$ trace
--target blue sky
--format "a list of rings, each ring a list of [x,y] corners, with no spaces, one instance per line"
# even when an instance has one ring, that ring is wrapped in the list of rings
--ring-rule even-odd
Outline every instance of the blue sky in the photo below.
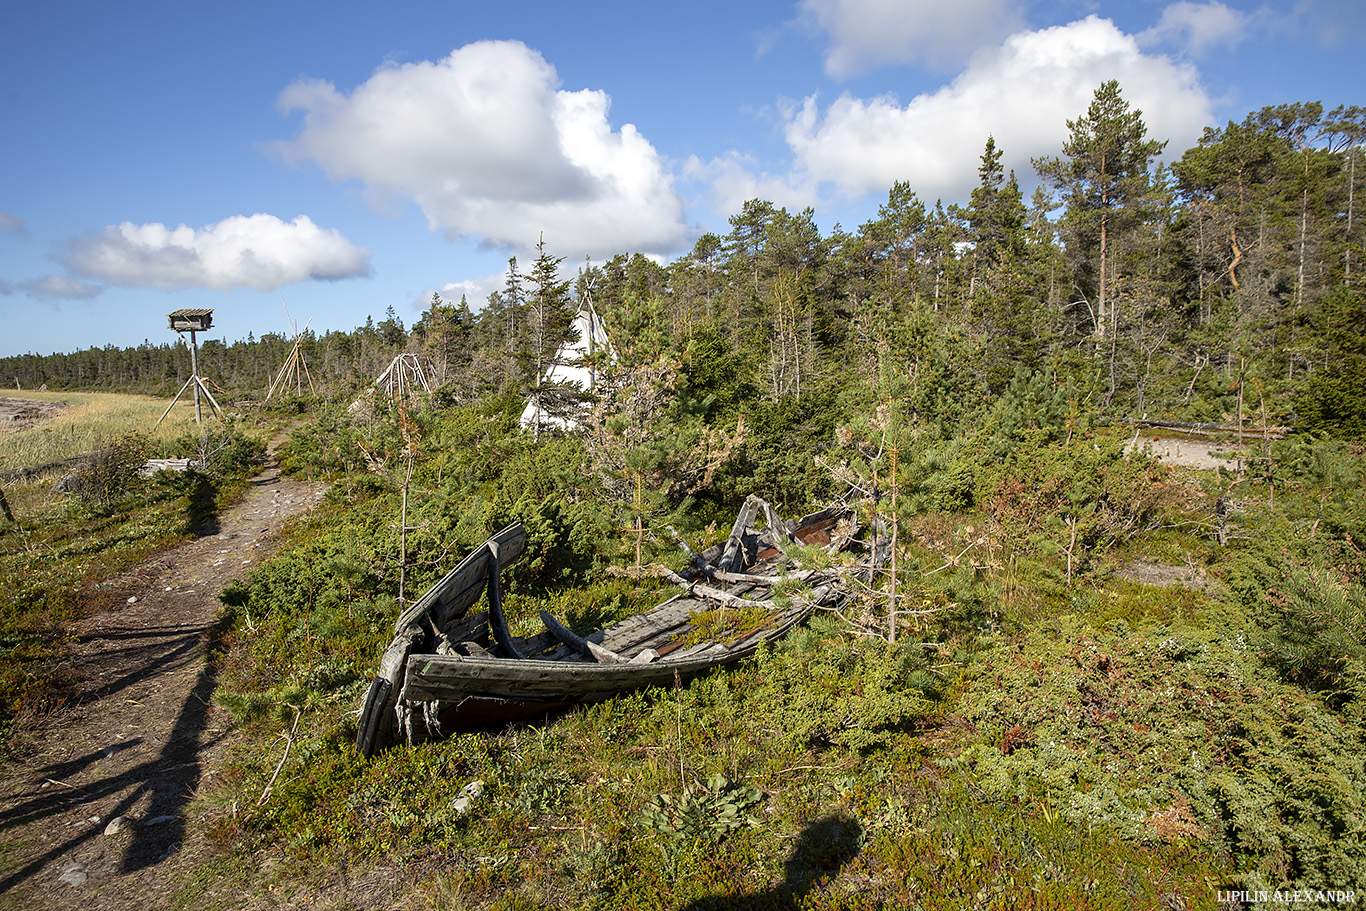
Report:
[[[570,268],[620,252],[642,252],[666,260],[687,252],[702,231],[724,232],[745,198],[761,197],[795,210],[812,205],[821,228],[854,227],[874,216],[894,180],[905,179],[926,202],[966,200],[989,133],[1026,186],[1033,182],[1030,157],[1059,153],[1068,120],[1083,112],[1097,84],[1113,77],[1175,159],[1202,131],[1269,104],[1320,100],[1327,106],[1365,103],[1366,5],[1356,0],[1089,3],[1084,0],[805,0],[671,4],[240,2],[220,4],[48,1],[6,4],[0,55],[0,356],[175,340],[164,314],[187,306],[215,309],[215,339],[290,330],[282,301],[300,328],[351,329],[392,306],[410,326],[435,291],[478,307],[501,280],[509,255],[525,260],[538,238]]]

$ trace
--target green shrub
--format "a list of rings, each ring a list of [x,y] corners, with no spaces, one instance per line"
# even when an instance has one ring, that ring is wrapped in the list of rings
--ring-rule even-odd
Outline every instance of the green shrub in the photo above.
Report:
[[[82,505],[95,512],[106,512],[132,494],[139,486],[138,472],[146,460],[149,443],[145,437],[135,434],[128,434],[92,451],[80,463],[70,477],[69,486]]]
[[[1245,624],[1225,613],[1201,626],[1179,625],[1135,631],[1120,623],[1108,634],[1089,630],[1075,618],[1064,618],[1055,629],[1028,631],[1012,648],[991,651],[976,666],[959,711],[979,736],[947,765],[971,773],[979,786],[992,797],[1024,803],[1037,802],[1078,825],[1100,825],[1138,841],[1187,839],[1207,843],[1232,857],[1243,881],[1266,889],[1288,882],[1321,889],[1366,879],[1365,770],[1361,733],[1301,691],[1280,681],[1260,662]]]

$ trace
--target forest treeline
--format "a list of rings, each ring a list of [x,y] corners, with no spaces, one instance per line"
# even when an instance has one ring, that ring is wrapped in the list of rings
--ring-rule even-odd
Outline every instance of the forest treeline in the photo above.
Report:
[[[794,212],[755,198],[729,219],[729,233],[703,235],[688,254],[664,266],[636,253],[580,267],[573,282],[561,280],[561,260],[540,247],[528,270],[510,259],[505,285],[480,311],[436,297],[410,328],[393,311],[351,332],[303,333],[301,350],[314,381],[326,387],[358,388],[373,380],[399,351],[423,351],[452,400],[469,401],[491,393],[528,393],[548,366],[581,300],[591,297],[627,370],[650,365],[706,422],[733,421],[744,403],[819,400],[847,384],[878,376],[901,376],[914,420],[950,418],[1005,391],[1020,370],[1045,376],[1055,389],[1070,382],[1087,407],[1121,417],[1160,416],[1202,421],[1297,424],[1351,437],[1366,433],[1366,309],[1360,288],[1363,256],[1358,196],[1366,109],[1355,106],[1326,111],[1316,102],[1269,106],[1206,133],[1170,166],[1116,82],[1106,82],[1075,121],[1059,154],[1032,162],[1042,183],[1027,201],[993,138],[985,139],[977,186],[964,206],[922,200],[907,182],[896,182],[875,218],[854,229],[819,230],[811,209]],[[0,358],[0,377],[24,387],[101,388],[171,394],[187,378],[188,360],[175,344]],[[201,345],[201,373],[244,397],[263,397],[293,347],[293,338],[270,334],[229,344],[211,339]]]

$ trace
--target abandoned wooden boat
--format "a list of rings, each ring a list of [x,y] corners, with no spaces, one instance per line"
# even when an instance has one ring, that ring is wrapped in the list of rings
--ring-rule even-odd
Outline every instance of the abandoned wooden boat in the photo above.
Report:
[[[760,643],[781,637],[818,607],[842,601],[846,594],[835,572],[787,571],[786,544],[818,545],[833,552],[848,547],[858,529],[851,510],[838,506],[787,524],[757,496],[747,499],[727,540],[700,554],[692,553],[692,566],[681,575],[668,574],[685,592],[647,611],[582,637],[543,611],[544,632],[528,636],[511,636],[502,610],[500,572],[520,559],[526,545],[526,530],[517,522],[495,534],[400,615],[395,627],[395,638],[384,654],[361,711],[356,747],[367,757],[396,742],[419,743],[461,731],[539,717],[572,704],[602,700],[625,690],[673,684],[753,654]],[[775,586],[786,579],[801,585],[799,597],[775,596]],[[486,591],[487,610],[470,611]],[[762,531],[751,527],[761,513],[767,520]]]

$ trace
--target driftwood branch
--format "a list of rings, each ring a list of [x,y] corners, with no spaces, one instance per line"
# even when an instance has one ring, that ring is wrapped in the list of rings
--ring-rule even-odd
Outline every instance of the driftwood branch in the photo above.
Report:
[[[548,631],[560,641],[580,652],[583,656],[592,658],[601,664],[614,664],[627,663],[627,659],[616,653],[575,633],[547,611],[541,610],[540,616]]]
[[[263,790],[257,804],[258,808],[264,805],[272,792],[273,787],[286,762],[292,748],[295,733],[301,717],[301,708],[290,703],[284,703],[294,710],[295,714],[294,720],[287,734],[283,735],[286,739],[285,750],[270,779]]]
[[[710,575],[714,575],[720,571],[704,557],[692,548],[684,537],[672,526],[667,526],[678,542],[682,550],[688,554],[694,566]]]
[[[667,567],[656,563],[643,568],[643,573],[663,578],[687,591],[692,596],[715,602],[727,607],[753,607],[755,602],[739,597],[709,586],[685,578]],[[777,581],[765,577],[765,582]]]

